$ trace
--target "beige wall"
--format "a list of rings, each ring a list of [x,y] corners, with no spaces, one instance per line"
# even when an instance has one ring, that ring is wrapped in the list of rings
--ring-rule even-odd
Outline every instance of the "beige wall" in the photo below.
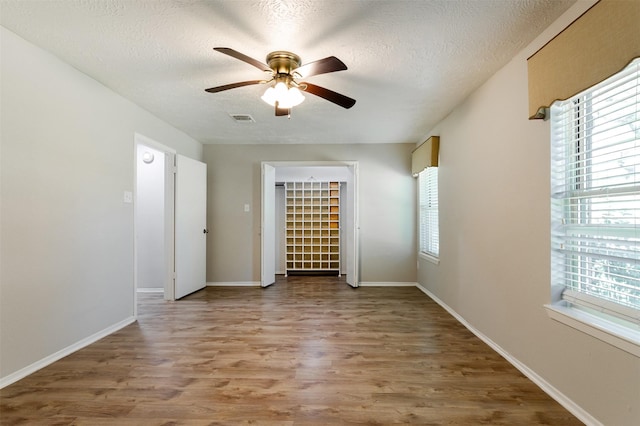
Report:
[[[415,181],[410,175],[410,155],[414,144],[350,144],[339,145],[204,145],[204,160],[208,166],[208,227],[210,231],[207,248],[207,282],[255,282],[260,280],[260,234],[261,161],[359,161],[360,250],[361,282],[416,282],[415,228]],[[244,204],[250,204],[251,212],[247,213],[243,211]]]
[[[433,129],[432,134],[440,136],[440,265],[420,260],[418,281],[478,330],[527,367],[591,416],[606,425],[640,425],[640,360],[634,356],[550,319],[542,306],[550,301],[550,204],[549,185],[550,165],[549,122],[528,120],[527,57],[580,14],[591,2],[579,2],[530,46],[515,58]]]
[[[199,160],[202,154],[202,145],[57,58],[0,27],[1,78],[1,165],[0,180],[2,193],[0,239],[0,382],[8,376],[32,367],[58,352],[78,345],[95,335],[132,319],[134,314],[134,225],[133,204],[123,203],[124,191],[134,191],[134,133],[138,132]]]

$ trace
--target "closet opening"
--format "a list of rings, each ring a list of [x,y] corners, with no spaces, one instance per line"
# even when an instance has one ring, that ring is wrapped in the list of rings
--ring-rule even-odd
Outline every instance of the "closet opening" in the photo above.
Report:
[[[276,275],[285,277],[296,276],[327,276],[342,277],[351,287],[357,287],[359,274],[357,208],[357,162],[263,162],[262,167],[263,186],[262,191],[262,269],[261,284],[264,288],[276,281]]]

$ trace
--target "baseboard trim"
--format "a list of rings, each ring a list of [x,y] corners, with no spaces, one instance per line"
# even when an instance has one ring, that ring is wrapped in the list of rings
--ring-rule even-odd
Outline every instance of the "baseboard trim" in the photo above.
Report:
[[[476,336],[498,353],[505,359],[539,387],[552,398],[588,426],[603,426],[603,424],[596,419],[581,407],[561,392],[539,375],[517,359],[492,340],[470,324],[454,310],[431,292],[420,284],[415,284],[419,289],[444,309]]]
[[[360,282],[358,286],[365,287],[414,287],[418,285],[417,283],[413,282]],[[207,282],[206,285],[213,287],[260,287],[260,281],[248,281],[246,282]]]
[[[164,293],[164,288],[137,288],[137,293]]]
[[[100,331],[77,342],[34,363],[4,377],[0,378],[0,389],[12,384],[61,359],[121,329],[135,322],[136,318],[132,316]]]
[[[238,282],[207,282],[206,284],[207,286],[218,287],[260,287],[261,283],[258,281],[247,281],[243,282],[242,281]]]
[[[358,286],[365,287],[414,287],[419,285],[415,282],[367,282],[361,281]]]

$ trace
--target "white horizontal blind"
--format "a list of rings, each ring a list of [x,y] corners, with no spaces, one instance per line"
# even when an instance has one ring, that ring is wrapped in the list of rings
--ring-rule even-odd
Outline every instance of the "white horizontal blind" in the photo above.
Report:
[[[564,285],[563,298],[572,303],[606,312],[640,324],[640,60],[635,60],[624,70],[609,79],[566,101],[552,105],[551,195],[552,285]]]
[[[438,167],[429,167],[419,173],[418,179],[419,189],[419,251],[437,257],[439,254],[439,234],[438,211]]]

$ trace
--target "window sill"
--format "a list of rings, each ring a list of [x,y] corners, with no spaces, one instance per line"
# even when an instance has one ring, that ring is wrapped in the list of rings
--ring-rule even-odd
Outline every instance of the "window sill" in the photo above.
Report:
[[[433,255],[422,252],[419,252],[418,254],[420,259],[423,259],[428,261],[434,264],[438,265],[440,260],[439,259],[438,257],[433,256]]]
[[[559,303],[545,305],[548,316],[552,319],[589,335],[640,358],[640,330],[636,330],[607,320],[596,315],[572,307],[565,302],[557,302]]]

